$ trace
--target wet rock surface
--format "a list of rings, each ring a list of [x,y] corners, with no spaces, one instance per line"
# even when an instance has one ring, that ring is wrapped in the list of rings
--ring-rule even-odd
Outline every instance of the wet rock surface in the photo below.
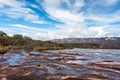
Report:
[[[75,48],[77,49],[65,50],[48,50],[43,52],[39,52],[20,50],[14,50],[7,52],[8,53],[4,55],[0,55],[0,80],[120,80],[120,50],[101,49],[79,49]]]

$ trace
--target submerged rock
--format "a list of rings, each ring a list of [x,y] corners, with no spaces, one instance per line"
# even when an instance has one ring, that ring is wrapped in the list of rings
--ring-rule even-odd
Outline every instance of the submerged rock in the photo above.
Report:
[[[93,52],[95,51],[90,50],[83,52],[82,53],[83,55],[79,55],[80,52],[74,54],[74,51],[69,54],[69,50],[68,49],[67,54],[63,54],[56,51],[54,52],[43,52],[39,53],[33,52],[31,54],[33,55],[29,55],[30,53],[31,52],[27,52],[24,50],[14,50],[10,52],[9,51],[7,55],[2,55],[0,58],[0,80],[4,79],[11,80],[120,80],[120,57],[113,54],[115,53],[111,50],[107,51],[104,51],[104,49],[102,54],[102,51],[101,50],[98,50],[99,53],[101,51],[101,53],[96,55],[97,51],[94,53]],[[68,61],[74,61],[77,63],[70,62]],[[111,53],[109,54],[107,53],[111,51],[113,53]],[[29,56],[25,56],[28,54]]]

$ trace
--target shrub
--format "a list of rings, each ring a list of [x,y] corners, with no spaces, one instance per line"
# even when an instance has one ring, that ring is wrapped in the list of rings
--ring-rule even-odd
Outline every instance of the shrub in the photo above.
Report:
[[[6,49],[6,47],[2,46],[0,46],[0,53],[5,51]]]

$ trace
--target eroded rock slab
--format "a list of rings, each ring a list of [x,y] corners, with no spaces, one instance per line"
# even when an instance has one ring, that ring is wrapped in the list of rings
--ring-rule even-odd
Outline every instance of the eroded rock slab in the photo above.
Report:
[[[115,53],[114,55],[115,50],[87,50],[79,49],[81,50],[75,49],[72,50],[60,50],[44,52],[39,52],[20,50],[13,50],[6,55],[0,55],[0,80],[120,80],[120,56],[116,55],[119,53]],[[118,49],[117,51],[118,52]]]

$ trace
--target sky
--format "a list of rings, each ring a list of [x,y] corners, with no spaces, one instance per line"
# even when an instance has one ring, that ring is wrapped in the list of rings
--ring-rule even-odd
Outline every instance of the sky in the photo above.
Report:
[[[85,38],[104,37],[120,37],[120,0],[0,0],[0,31],[4,31],[6,33],[10,36],[14,35],[15,34],[22,34],[23,36],[27,36],[33,38],[33,39],[46,40],[56,39],[69,38]]]

